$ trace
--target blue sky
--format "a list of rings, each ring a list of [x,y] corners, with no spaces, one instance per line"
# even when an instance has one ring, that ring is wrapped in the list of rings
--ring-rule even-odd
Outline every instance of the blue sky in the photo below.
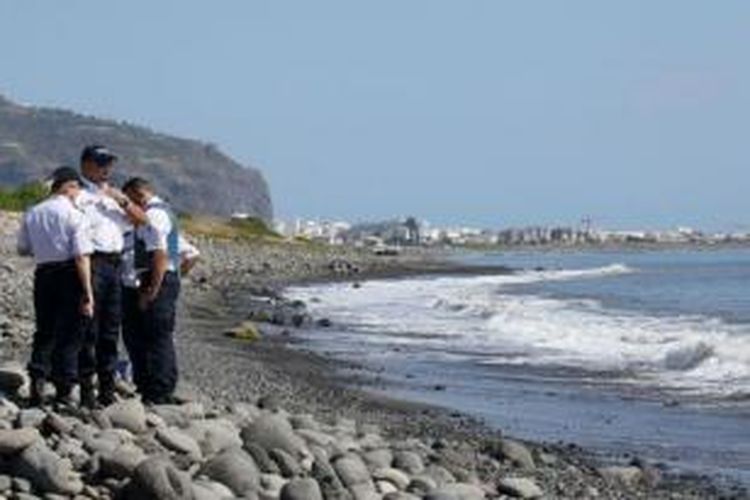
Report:
[[[358,220],[412,214],[440,223],[463,222],[495,227],[532,223],[576,223],[583,215],[606,227],[666,227],[679,224],[726,229],[750,228],[750,56],[750,1],[504,1],[500,0],[256,1],[245,0],[189,1],[0,0],[0,92],[24,103],[59,106],[105,117],[124,119],[175,134],[212,141],[241,161],[259,166],[269,179],[278,215],[341,217]]]

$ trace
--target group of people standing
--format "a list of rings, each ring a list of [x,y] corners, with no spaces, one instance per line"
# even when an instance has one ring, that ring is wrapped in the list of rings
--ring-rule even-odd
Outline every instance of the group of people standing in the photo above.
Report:
[[[36,326],[28,368],[31,380],[31,405],[46,405],[45,388],[48,381],[55,385],[55,403],[68,406],[75,405],[73,390],[77,384],[80,389],[80,405],[86,407],[106,406],[116,401],[116,382],[120,333],[132,367],[133,380],[144,402],[158,404],[173,402],[178,375],[174,341],[176,306],[180,291],[180,272],[186,272],[194,263],[199,251],[180,236],[178,222],[170,206],[156,194],[152,185],[141,177],[132,177],[119,189],[111,185],[111,177],[118,157],[103,145],[89,145],[82,150],[79,170],[64,165],[51,174],[51,194],[26,212],[18,236],[19,254],[33,256],[36,264],[33,292]]]

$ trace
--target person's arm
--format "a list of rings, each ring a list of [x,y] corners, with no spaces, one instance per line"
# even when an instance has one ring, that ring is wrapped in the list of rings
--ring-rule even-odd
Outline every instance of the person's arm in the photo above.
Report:
[[[102,191],[108,196],[114,200],[124,213],[124,215],[131,224],[136,225],[143,225],[149,222],[145,211],[140,207],[134,203],[123,193],[119,189],[109,186],[108,186]]]
[[[94,302],[93,289],[91,275],[91,265],[89,255],[80,255],[75,257],[75,263],[79,280],[83,291],[81,301],[81,314],[87,317],[93,317],[94,311]]]
[[[172,228],[171,219],[167,213],[160,209],[148,210],[148,218],[149,224],[145,229],[145,238],[146,250],[153,253],[152,261],[150,267],[150,278],[141,290],[140,299],[140,305],[142,309],[146,309],[156,298],[159,294],[164,276],[168,270],[169,265],[168,246],[167,238]]]
[[[164,276],[168,270],[169,261],[167,252],[163,250],[154,250],[151,266],[150,279],[141,290],[140,303],[142,309],[144,309],[155,300],[159,293]]]
[[[29,236],[28,229],[25,216],[24,216],[21,227],[18,233],[17,238],[17,254],[24,256],[32,256],[32,248]]]
[[[82,289],[81,305],[80,308],[81,314],[87,317],[93,317],[94,311],[94,299],[90,256],[93,252],[93,244],[91,228],[85,216],[81,213],[76,213],[71,220],[72,253],[74,256],[77,273]]]

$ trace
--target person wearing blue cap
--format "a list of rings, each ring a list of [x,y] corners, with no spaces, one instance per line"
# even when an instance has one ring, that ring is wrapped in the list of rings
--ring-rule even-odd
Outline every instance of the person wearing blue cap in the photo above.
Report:
[[[83,149],[80,161],[83,189],[78,203],[85,213],[91,226],[93,243],[92,264],[94,296],[96,304],[94,315],[87,328],[79,359],[79,368],[81,380],[81,404],[90,408],[99,403],[106,406],[115,401],[115,373],[118,355],[118,347],[121,324],[121,291],[120,282],[122,253],[124,246],[124,234],[135,224],[143,224],[147,221],[144,211],[125,196],[121,191],[110,185],[110,179],[118,157],[103,145],[89,145]],[[98,398],[95,390],[94,376],[98,379]]]
[[[78,379],[78,358],[82,337],[81,317],[92,317],[95,307],[90,266],[90,256],[93,251],[93,244],[85,216],[75,203],[81,192],[82,182],[77,172],[72,167],[59,167],[52,175],[51,195],[27,211],[24,216],[18,236],[17,247],[19,254],[33,256],[36,266],[34,274],[33,297],[36,327],[33,339],[31,357],[28,367],[31,379],[31,405],[38,406],[44,404],[44,386],[51,377],[56,389],[56,401],[63,405],[72,405],[71,392]]]

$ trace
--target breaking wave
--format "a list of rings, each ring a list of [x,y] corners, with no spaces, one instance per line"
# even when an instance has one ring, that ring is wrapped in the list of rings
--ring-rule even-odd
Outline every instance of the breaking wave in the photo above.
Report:
[[[369,334],[366,341],[371,343],[420,345],[447,353],[459,353],[484,364],[513,364],[618,373],[630,382],[655,385],[706,394],[723,395],[750,392],[750,330],[747,325],[729,325],[715,318],[688,315],[665,317],[636,312],[608,309],[594,299],[559,299],[526,293],[514,293],[514,286],[534,282],[593,278],[639,272],[622,263],[597,268],[578,270],[539,270],[499,276],[426,278],[367,282],[356,294],[344,284],[299,288],[293,292],[302,298],[318,297],[313,309],[354,330]]]

